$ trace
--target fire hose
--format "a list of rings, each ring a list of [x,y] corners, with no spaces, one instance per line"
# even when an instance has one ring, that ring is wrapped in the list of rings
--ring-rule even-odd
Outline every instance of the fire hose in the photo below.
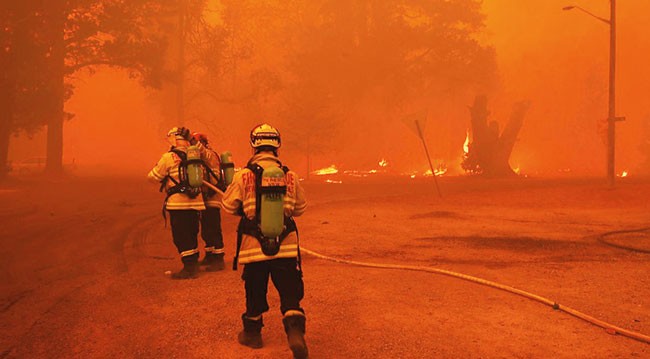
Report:
[[[348,260],[326,256],[303,247],[302,246],[301,251],[317,258],[338,263],[372,268],[405,270],[435,273],[465,280],[498,289],[533,300],[551,307],[555,310],[559,310],[597,326],[604,328],[607,333],[614,335],[619,334],[645,343],[650,344],[650,337],[641,333],[628,330],[598,319],[567,306],[563,305],[544,297],[522,290],[506,285],[477,277],[447,270],[432,267],[389,264],[364,262]],[[204,181],[205,185],[223,195],[223,192],[208,182]]]
[[[643,228],[634,229],[626,230],[622,230],[609,232],[602,234],[597,237],[597,240],[602,243],[609,246],[634,252],[646,253],[650,253],[650,249],[635,247],[614,242],[609,241],[604,238],[617,235],[622,234],[638,233],[638,234],[650,231],[650,227],[645,227]]]
[[[223,191],[218,188],[214,185],[207,181],[203,180],[203,185],[207,186],[209,188],[214,191],[221,197],[223,197],[224,193]]]
[[[556,310],[560,310],[578,318],[605,329],[607,333],[612,335],[619,334],[645,343],[650,344],[650,336],[622,328],[593,317],[572,308],[535,294],[506,285],[476,277],[460,273],[432,267],[374,263],[355,261],[342,259],[326,256],[303,247],[302,246],[301,251],[317,258],[338,263],[372,268],[405,270],[435,273],[461,279],[495,288],[527,298],[549,306]]]

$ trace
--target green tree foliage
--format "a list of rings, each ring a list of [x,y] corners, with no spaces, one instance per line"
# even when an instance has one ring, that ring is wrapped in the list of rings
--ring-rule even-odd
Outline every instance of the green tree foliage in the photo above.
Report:
[[[48,0],[44,5],[46,28],[43,36],[47,38],[49,45],[48,57],[50,62],[49,74],[54,85],[53,95],[56,107],[48,119],[47,169],[52,172],[62,171],[63,121],[67,116],[63,110],[65,101],[72,95],[74,89],[72,80],[78,71],[85,70],[92,72],[99,66],[111,66],[127,70],[132,77],[141,79],[145,85],[158,86],[163,79],[162,60],[166,44],[166,23],[163,15],[173,10],[174,4],[171,0]]]
[[[73,94],[75,76],[81,71],[93,72],[103,65],[124,69],[150,87],[172,82],[178,86],[176,120],[205,116],[205,120],[212,119],[205,109],[209,103],[214,108],[239,107],[246,116],[276,122],[284,128],[290,128],[294,138],[308,139],[312,134],[332,129],[365,110],[390,112],[406,103],[446,96],[450,93],[484,89],[494,80],[495,62],[494,50],[479,41],[484,19],[477,0],[91,0],[24,0],[35,7],[27,9],[27,17],[38,20],[38,25],[29,25],[38,49],[44,49],[31,66],[39,66],[48,77],[32,81],[33,86],[44,89],[41,100],[47,112],[34,117],[29,128],[35,128],[46,122],[48,126],[48,170],[57,171],[62,168],[62,143],[63,121],[71,116],[64,113],[64,103]],[[306,152],[326,150],[325,138],[319,135],[318,149],[310,144]],[[185,106],[198,109],[187,116]],[[11,131],[20,127],[14,120]]]
[[[378,96],[391,106],[415,96],[456,90],[491,82],[495,64],[493,49],[480,44],[477,37],[483,26],[483,17],[480,12],[480,2],[472,0],[447,1],[443,0],[351,0],[347,1],[321,1],[313,15],[315,20],[301,36],[302,45],[296,56],[295,67],[298,78],[312,77],[312,81],[328,89],[333,95],[332,99],[345,106],[356,106],[366,96]]]
[[[435,101],[444,102],[451,95],[483,91],[493,83],[496,70],[495,54],[492,48],[481,43],[479,38],[484,25],[484,18],[480,11],[481,2],[472,0],[367,0],[304,2],[301,19],[303,19],[292,49],[290,87],[311,87],[311,91],[292,94],[286,101],[289,107],[302,101],[315,102],[304,97],[317,96],[321,105],[311,109],[319,112],[307,117],[292,116],[296,120],[305,121],[303,138],[310,131],[316,131],[315,125],[322,126],[323,120],[332,128],[340,128],[343,122],[349,129],[341,132],[350,133],[363,127],[364,138],[354,140],[356,144],[373,145],[367,139],[388,136],[377,123],[392,116],[399,116],[399,109],[413,103],[435,106]],[[453,129],[454,123],[437,125]],[[381,119],[373,115],[380,114]],[[317,123],[311,119],[320,119]]]
[[[391,112],[408,102],[424,102],[447,97],[452,93],[483,91],[493,83],[496,70],[494,50],[479,40],[484,24],[480,0],[300,0],[294,1],[272,0],[220,0],[215,8],[219,18],[203,36],[210,34],[212,41],[194,47],[195,63],[201,64],[200,73],[192,99],[200,98],[225,111],[237,105],[250,117],[278,123],[305,153],[329,151],[328,141],[336,143],[335,129],[352,118],[359,122],[355,115],[373,106],[372,111]],[[325,129],[328,134],[327,138],[317,135]],[[319,141],[308,141],[315,134]]]
[[[174,30],[170,34],[170,47],[167,53],[167,67],[171,68],[172,77],[167,80],[176,88],[175,111],[167,111],[172,117],[169,121],[175,125],[183,124],[186,119],[198,119],[203,115],[202,111],[196,111],[202,108],[202,100],[206,97],[215,97],[211,89],[215,86],[210,86],[210,78],[222,68],[222,59],[218,54],[222,52],[224,36],[222,27],[211,23],[205,18],[211,14],[206,0],[175,0],[175,11],[170,14],[170,18],[175,24]]]

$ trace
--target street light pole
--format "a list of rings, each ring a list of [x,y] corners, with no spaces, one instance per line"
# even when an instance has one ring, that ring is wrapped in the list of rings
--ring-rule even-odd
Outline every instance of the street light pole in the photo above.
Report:
[[[608,126],[607,175],[609,186],[614,186],[615,182],[615,125],[616,121],[615,98],[615,84],[616,76],[615,72],[616,66],[616,0],[610,0],[610,19],[609,23],[610,27],[610,50],[609,73],[609,97]]]
[[[614,186],[615,182],[615,123],[625,119],[616,117],[615,100],[615,83],[616,77],[615,73],[616,65],[616,0],[610,0],[610,19],[608,20],[598,16],[578,6],[567,6],[562,9],[567,10],[577,9],[603,22],[607,23],[610,27],[610,48],[609,71],[609,93],[607,127],[607,179],[609,186]]]

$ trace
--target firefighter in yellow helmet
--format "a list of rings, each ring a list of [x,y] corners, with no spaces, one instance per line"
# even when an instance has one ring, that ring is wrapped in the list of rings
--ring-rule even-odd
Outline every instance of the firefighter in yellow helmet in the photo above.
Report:
[[[198,260],[199,254],[197,243],[197,237],[199,229],[199,220],[200,212],[206,209],[201,193],[201,189],[191,186],[188,180],[188,167],[199,165],[188,160],[190,145],[195,143],[191,136],[189,129],[182,127],[174,127],[167,134],[167,139],[171,145],[170,151],[164,153],[154,168],[149,172],[148,177],[151,181],[160,183],[160,191],[167,193],[163,206],[163,216],[169,212],[173,241],[181,257],[183,268],[171,275],[171,279],[188,279],[197,277],[199,270]],[[195,161],[204,161],[209,160],[210,153],[205,150],[199,141],[192,149],[194,151],[198,150],[201,159]]]
[[[244,265],[242,277],[245,283],[246,299],[246,312],[242,314],[243,330],[238,336],[238,341],[243,345],[253,348],[261,348],[263,344],[261,334],[263,325],[262,314],[269,309],[266,297],[269,275],[279,293],[284,326],[288,341],[295,358],[306,358],[308,353],[304,337],[306,317],[300,303],[304,295],[297,228],[293,217],[299,216],[305,211],[306,203],[303,190],[296,173],[283,166],[278,157],[278,150],[281,144],[281,138],[278,130],[267,124],[261,124],[253,129],[250,134],[250,143],[254,153],[245,168],[235,174],[233,181],[222,198],[222,209],[227,212],[241,216],[238,231],[237,251],[233,265],[235,270],[237,263]],[[273,227],[279,229],[273,233]],[[279,227],[273,224],[279,222]]]
[[[211,272],[218,271],[224,269],[224,246],[221,225],[220,207],[221,203],[220,197],[211,189],[207,188],[203,188],[202,193],[206,209],[201,212],[200,221],[200,230],[201,236],[205,243],[205,256],[199,265],[206,266],[206,271]],[[209,154],[206,161],[206,176],[208,181],[223,191],[226,187],[224,179],[221,170],[221,163],[220,158],[216,151],[210,146],[207,135],[200,133],[194,133],[192,136],[197,143],[201,143]]]

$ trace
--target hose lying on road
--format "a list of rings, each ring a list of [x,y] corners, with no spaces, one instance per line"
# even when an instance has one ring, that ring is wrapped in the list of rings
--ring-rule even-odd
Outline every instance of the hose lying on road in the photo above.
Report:
[[[642,233],[650,231],[650,227],[645,227],[643,228],[634,229],[628,230],[622,230],[609,232],[599,235],[597,238],[598,241],[606,245],[635,252],[646,253],[650,253],[650,249],[640,248],[608,241],[604,238],[607,237],[621,234],[638,233]]]
[[[373,263],[346,260],[323,255],[303,247],[301,247],[301,251],[318,258],[334,262],[359,266],[375,268],[408,270],[428,272],[440,274],[462,279],[499,289],[525,297],[547,305],[556,310],[560,310],[576,317],[603,328],[610,334],[618,334],[643,342],[650,344],[650,336],[624,329],[619,327],[595,318],[581,312],[548,299],[519,289],[473,276],[432,267]]]

